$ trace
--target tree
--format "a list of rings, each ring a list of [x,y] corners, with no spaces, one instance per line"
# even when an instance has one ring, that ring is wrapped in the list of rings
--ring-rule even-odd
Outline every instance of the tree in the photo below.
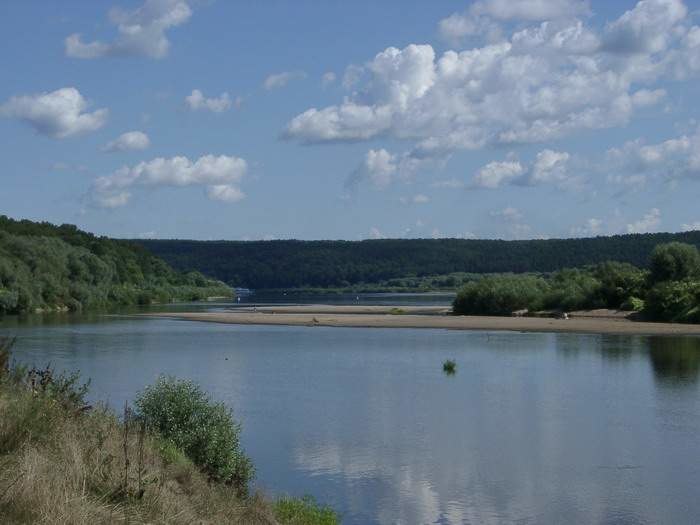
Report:
[[[668,281],[679,281],[690,278],[697,277],[700,273],[700,255],[696,247],[691,245],[678,242],[673,242],[659,245],[652,252],[650,268],[651,272],[650,278],[652,283]]]

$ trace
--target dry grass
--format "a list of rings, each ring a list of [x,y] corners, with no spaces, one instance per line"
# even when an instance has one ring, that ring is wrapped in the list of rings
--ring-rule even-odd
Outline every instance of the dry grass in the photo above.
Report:
[[[135,424],[126,435],[123,424],[109,411],[97,408],[85,414],[69,410],[49,397],[0,380],[0,521],[5,524],[22,523],[81,524],[118,523],[218,524],[227,523],[252,525],[278,523],[276,516],[287,522],[276,510],[277,504],[258,494],[245,499],[237,498],[233,490],[225,485],[210,483],[182,453],[156,436],[146,434]]]

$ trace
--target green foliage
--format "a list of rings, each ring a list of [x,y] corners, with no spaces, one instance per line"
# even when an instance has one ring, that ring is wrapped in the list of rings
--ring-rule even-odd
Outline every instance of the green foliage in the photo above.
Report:
[[[678,241],[700,246],[700,232],[685,232],[676,234],[647,234],[577,239],[556,239],[517,241],[449,239],[388,239],[357,241],[307,241],[289,240],[244,242],[234,241],[134,240],[179,270],[196,270],[231,284],[257,289],[316,288],[343,288],[380,283],[399,288],[410,281],[416,290],[425,285],[425,276],[444,276],[443,283],[429,282],[430,288],[457,287],[463,284],[457,275],[450,281],[449,276],[456,273],[545,273],[567,268],[581,268],[613,260],[629,263],[639,268],[647,268],[652,250],[657,244]]]
[[[554,274],[549,282],[549,291],[545,293],[543,303],[545,308],[567,311],[594,308],[603,306],[601,298],[601,283],[591,272],[577,269],[565,269]]]
[[[80,383],[80,372],[74,372],[69,373],[63,372],[57,375],[53,369],[48,366],[42,370],[35,367],[26,371],[26,381],[31,391],[38,395],[42,395],[56,401],[68,410],[82,412],[90,408],[86,401],[86,397],[89,389],[90,380],[84,383]]]
[[[670,242],[672,243],[663,244],[656,246],[651,255],[650,274],[650,279],[652,283],[657,283],[667,281],[679,281],[687,279],[696,278],[700,276],[700,255],[696,247],[691,245],[678,242]]]
[[[79,310],[85,308],[102,308],[117,305],[130,305],[177,300],[197,300],[212,296],[230,296],[231,290],[222,283],[208,279],[196,272],[185,274],[176,272],[163,261],[147,252],[143,247],[128,242],[99,237],[81,231],[70,225],[55,226],[48,223],[37,223],[29,221],[16,221],[0,215],[0,314],[50,310]]]
[[[621,304],[620,309],[624,311],[638,312],[642,312],[645,308],[645,301],[637,297],[630,297]]]
[[[310,496],[306,496],[302,498],[297,498],[283,497],[276,501],[274,505],[274,510],[275,518],[285,525],[336,525],[340,522],[336,513],[329,506],[321,506]]]
[[[449,359],[443,362],[443,372],[444,372],[449,375],[452,375],[456,373],[456,365],[457,367],[456,361]]]
[[[684,322],[696,323],[700,322],[700,318],[698,306],[700,305],[700,282],[686,280],[684,281],[666,281],[655,284],[649,291],[646,297],[644,313],[651,319],[661,321]]]
[[[638,298],[644,295],[646,287],[646,281],[648,273],[628,263],[623,263],[612,261],[608,261],[595,266],[592,272],[594,277],[600,282],[599,295],[601,301],[607,308],[616,308],[624,304],[632,298]]]
[[[170,441],[214,480],[232,484],[242,493],[246,492],[248,482],[253,478],[253,468],[251,462],[241,451],[239,441],[240,427],[233,419],[231,412],[221,403],[215,403],[195,383],[168,377],[161,377],[155,384],[146,388],[138,397],[136,401],[140,416],[145,419],[149,427],[161,434],[164,439]]]
[[[458,314],[487,315],[509,315],[515,311],[523,309],[536,310],[541,308],[543,298],[549,289],[547,282],[543,278],[530,275],[504,275],[500,276],[491,276],[466,284],[458,293],[453,303],[453,311]]]

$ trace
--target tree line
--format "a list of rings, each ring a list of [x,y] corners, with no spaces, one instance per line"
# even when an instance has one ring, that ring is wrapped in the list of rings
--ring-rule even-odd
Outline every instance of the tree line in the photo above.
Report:
[[[582,267],[609,261],[626,262],[641,268],[647,267],[650,255],[656,245],[675,241],[700,246],[700,232],[622,235],[607,237],[516,241],[445,239],[388,239],[357,241],[301,241],[297,240],[249,241],[140,240],[136,242],[178,269],[184,271],[197,270],[232,285],[258,289],[348,287],[359,284],[376,283],[393,279],[464,273],[502,273],[551,272],[566,268]]]
[[[125,241],[96,236],[67,224],[56,226],[47,222],[19,221],[0,215],[0,314],[55,310],[73,310],[121,305],[148,304],[152,302],[166,302],[174,300],[195,300],[213,296],[231,296],[231,289],[223,283],[205,277],[199,272],[179,272],[141,246]]]
[[[453,304],[454,312],[460,314],[485,315],[509,315],[519,310],[537,311],[544,310],[569,311],[600,308],[611,308],[638,312],[643,319],[658,321],[700,323],[700,255],[696,246],[675,242],[657,245],[652,252],[647,268],[642,269],[628,263],[606,262],[577,269],[563,269],[545,276],[529,274],[511,274],[488,276],[467,283],[458,293]]]

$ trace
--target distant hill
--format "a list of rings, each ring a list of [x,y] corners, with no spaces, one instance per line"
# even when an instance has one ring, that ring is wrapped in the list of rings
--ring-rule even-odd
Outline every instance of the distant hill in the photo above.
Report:
[[[198,272],[183,273],[176,270],[141,246],[126,241],[94,236],[71,225],[56,226],[47,222],[19,221],[0,215],[0,313],[18,313],[35,311],[68,310],[182,300],[193,300],[215,295],[231,295],[231,289],[220,282],[206,278]]]
[[[445,239],[392,239],[353,241],[300,241],[296,240],[252,241],[133,240],[180,270],[185,271],[196,270],[233,285],[254,288],[342,287],[362,283],[374,283],[402,277],[447,274],[455,272],[482,273],[521,272],[548,272],[569,267],[579,267],[610,260],[628,262],[640,267],[646,267],[652,250],[657,244],[676,241],[700,246],[700,230],[694,232],[621,235],[608,237],[514,241]]]

